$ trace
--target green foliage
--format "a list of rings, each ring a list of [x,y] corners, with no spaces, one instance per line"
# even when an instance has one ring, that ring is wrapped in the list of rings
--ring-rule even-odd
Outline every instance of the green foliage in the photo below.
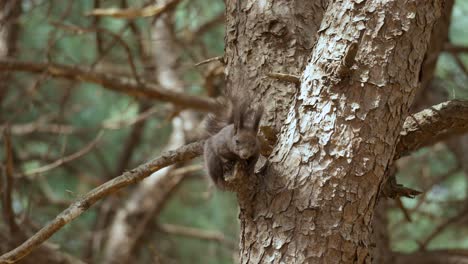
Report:
[[[131,120],[137,117],[140,109],[138,100],[104,89],[98,85],[85,82],[77,82],[24,73],[15,73],[13,81],[15,88],[10,90],[3,105],[13,111],[6,119],[14,124],[26,124],[36,122],[42,118],[47,122],[73,127],[75,133],[53,134],[45,132],[34,132],[34,138],[28,134],[13,137],[15,149],[22,155],[32,156],[22,161],[18,168],[25,172],[44,166],[64,156],[71,155],[93,140],[100,131],[104,130],[104,135],[96,148],[82,157],[43,174],[23,178],[16,183],[21,186],[14,193],[14,208],[17,214],[27,213],[36,226],[42,226],[52,219],[66,207],[69,203],[115,175],[125,143],[130,139],[131,126],[124,126],[118,129],[102,129],[104,124],[116,124],[124,120]],[[85,13],[93,9],[93,0],[77,1],[23,1],[23,14],[19,20],[21,28],[18,44],[20,52],[16,59],[35,62],[47,62],[78,66],[85,69],[98,62],[96,71],[104,71],[107,64],[117,67],[126,76],[131,75],[127,51],[113,36],[105,31],[117,34],[127,43],[139,74],[143,76],[144,70],[139,42],[144,41],[149,48],[156,39],[150,39],[151,18],[138,18],[133,21],[133,29],[127,26],[129,20],[108,17],[100,18],[97,26],[102,29],[101,34],[104,53],[99,52],[96,42],[96,32],[90,31],[77,32],[69,29],[75,27],[90,29],[94,26],[92,17],[85,17]],[[235,246],[238,230],[236,202],[231,194],[217,192],[211,200],[202,199],[202,194],[206,188],[206,182],[199,177],[185,181],[171,197],[160,216],[154,219],[154,223],[169,223],[224,233]],[[180,263],[193,263],[192,259],[200,259],[200,263],[232,263],[233,249],[212,241],[201,241],[195,238],[179,237],[154,231],[140,251],[141,259],[149,261],[156,252],[163,259],[172,259]],[[196,37],[191,47],[181,49],[180,60],[182,66],[181,75],[188,85],[188,93],[203,93],[202,75],[192,65],[200,60],[223,54],[224,25],[220,23],[211,29]],[[189,31],[193,31],[224,12],[224,2],[219,0],[198,0],[194,1],[181,1],[174,14],[175,33],[178,38],[184,39]],[[99,203],[54,235],[51,242],[58,244],[65,251],[77,256],[82,257],[88,249],[90,237],[94,235],[93,227],[98,219]],[[166,144],[172,129],[166,115],[156,113],[146,121],[141,141],[133,153],[128,168],[136,166],[158,155]],[[101,8],[119,7],[122,1],[101,1]],[[140,7],[148,1],[128,1],[128,6]],[[161,113],[165,113],[166,107],[152,103]],[[128,190],[118,200],[123,203]],[[140,31],[141,38],[137,38],[134,30]],[[57,27],[53,23],[63,25]]]
[[[51,78],[47,76],[18,73],[13,75],[12,88],[2,103],[9,115],[3,120],[16,124],[29,124],[42,118],[51,119],[51,123],[71,126],[78,131],[70,134],[54,134],[39,132],[12,137],[17,155],[27,157],[18,164],[18,170],[27,171],[46,165],[64,156],[74,153],[93,140],[106,123],[117,123],[122,120],[130,120],[138,116],[140,107],[139,100],[104,89],[98,85]],[[93,0],[75,1],[23,1],[23,14],[19,20],[21,27],[17,58],[24,61],[49,62],[80,66],[86,69],[98,61],[95,71],[104,71],[106,65],[119,66],[116,75],[131,76],[127,50],[109,34],[102,33],[104,55],[98,51],[95,32],[74,32],[56,27],[50,22],[58,22],[63,25],[89,28],[93,27],[93,18],[83,15],[93,8]],[[18,215],[28,215],[36,226],[42,226],[64,209],[68,203],[114,176],[127,141],[131,139],[131,125],[117,129],[106,129],[98,146],[87,155],[44,174],[19,178],[14,196],[14,209]],[[413,200],[403,198],[404,206],[410,210],[419,205],[419,213],[411,213],[412,223],[407,223],[400,209],[394,207],[389,213],[393,249],[408,252],[419,249],[417,241],[422,241],[448,217],[456,215],[467,196],[468,184],[466,175],[459,170],[447,176],[445,181],[437,182],[425,195]],[[231,193],[215,192],[211,200],[204,197],[207,185],[201,177],[189,176],[171,196],[161,213],[153,221],[154,226],[166,223],[223,233],[230,243],[236,245],[239,227],[235,197]],[[175,37],[187,40],[190,45],[180,47],[179,70],[191,94],[200,94],[204,92],[202,73],[192,65],[201,60],[222,55],[224,47],[224,25],[220,22],[199,36],[189,35],[224,12],[224,0],[184,0],[178,5],[173,16]],[[139,252],[141,263],[150,263],[156,254],[168,263],[232,263],[236,250],[222,243],[175,235],[153,228],[141,244]],[[422,190],[458,163],[448,149],[426,148],[412,155],[412,164],[399,172],[398,181],[407,186]],[[136,148],[126,169],[132,168],[158,155],[167,143],[171,130],[164,104],[151,103],[162,113],[155,114],[146,121],[140,144]],[[120,35],[127,44],[135,61],[138,73],[143,76],[145,70],[139,46],[141,40],[149,47],[158,39],[151,39],[151,18],[136,18],[131,30],[127,20],[107,17],[99,20],[98,27]],[[82,257],[88,249],[94,226],[99,217],[98,204],[53,236],[52,241],[71,254]],[[451,54],[443,53],[439,58],[436,74],[450,98],[468,98],[467,78]],[[468,46],[468,1],[458,0],[454,9],[450,33],[451,43]],[[468,247],[468,228],[460,224],[447,229],[429,243],[429,248],[452,248]],[[121,0],[101,1],[104,8],[121,6]],[[148,1],[128,1],[129,6],[139,7]],[[129,192],[125,190],[117,198],[122,204]],[[139,30],[143,39],[136,38],[134,30]],[[462,61],[468,66],[468,56],[461,56]],[[425,173],[424,177],[413,177]]]

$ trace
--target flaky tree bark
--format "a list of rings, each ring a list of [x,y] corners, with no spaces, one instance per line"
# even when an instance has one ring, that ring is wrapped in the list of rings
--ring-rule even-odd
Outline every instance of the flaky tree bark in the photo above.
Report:
[[[276,84],[260,85],[262,73],[276,64],[280,70],[295,74],[301,69],[302,58],[280,61],[274,58],[289,58],[291,48],[306,36],[311,40],[316,29],[313,18],[319,2],[307,1],[240,1],[227,3],[227,28],[226,48],[228,79],[232,92],[260,98],[268,93],[266,124],[281,128],[278,142],[262,175],[243,179],[251,184],[239,185],[238,192],[241,226],[241,263],[371,263],[371,220],[386,168],[392,159],[402,123],[408,111],[419,83],[419,73],[434,22],[440,13],[441,1],[356,1],[348,0],[331,2],[324,16],[314,50],[302,74],[300,89],[290,104],[282,89],[277,89]],[[283,121],[281,113],[286,108],[287,118]]]
[[[269,98],[269,103],[265,105],[267,118],[264,118],[263,122],[279,130],[288,111],[290,103],[297,88],[294,83],[280,81],[267,78],[268,73],[285,73],[293,75],[300,75],[312,50],[324,11],[328,1],[322,0],[303,0],[251,1],[226,1],[226,40],[225,59],[227,63],[226,72],[229,86],[228,93],[247,93],[252,96],[255,101],[265,98]]]

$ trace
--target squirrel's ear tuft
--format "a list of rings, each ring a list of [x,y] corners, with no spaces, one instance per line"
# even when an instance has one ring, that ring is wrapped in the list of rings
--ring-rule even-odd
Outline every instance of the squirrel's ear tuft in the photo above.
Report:
[[[256,132],[258,132],[260,121],[263,114],[264,109],[262,105],[260,105],[256,110],[254,116],[253,130]]]
[[[244,128],[244,124],[245,114],[247,106],[247,102],[241,102],[237,99],[233,101],[234,121],[234,128],[236,133]]]
[[[240,109],[235,109],[234,120],[234,124],[235,132],[236,132],[243,129],[244,125],[244,111],[243,111]]]

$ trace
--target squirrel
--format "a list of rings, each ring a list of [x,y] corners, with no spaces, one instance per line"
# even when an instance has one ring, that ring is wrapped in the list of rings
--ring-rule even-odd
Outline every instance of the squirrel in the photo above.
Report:
[[[260,122],[263,112],[263,107],[261,106],[256,109],[249,110],[249,102],[238,99],[220,99],[218,102],[219,106],[226,109],[220,113],[208,115],[205,128],[209,135],[204,145],[204,158],[206,170],[212,181],[219,189],[226,190],[226,183],[225,178],[228,171],[233,168],[236,163],[240,162],[247,175],[253,175],[255,166],[260,154],[260,143],[257,137]]]

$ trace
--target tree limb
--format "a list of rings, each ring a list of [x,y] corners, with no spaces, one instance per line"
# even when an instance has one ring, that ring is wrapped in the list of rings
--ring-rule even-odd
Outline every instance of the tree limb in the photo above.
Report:
[[[98,143],[103,133],[101,131],[94,140],[84,147],[78,151],[74,153],[67,156],[61,158],[51,163],[41,167],[30,170],[25,172],[25,175],[30,175],[43,173],[50,170],[54,169],[64,164],[79,158],[87,153],[93,149]]]
[[[5,221],[8,225],[10,230],[10,234],[12,235],[18,232],[20,229],[18,225],[15,220],[15,215],[12,204],[13,175],[14,168],[13,159],[13,153],[10,135],[9,126],[3,130],[3,138],[5,149],[5,160],[4,179],[2,179],[4,183],[3,187],[0,181],[0,191],[3,194],[2,201],[3,214]]]
[[[149,176],[160,169],[175,163],[188,160],[197,157],[202,153],[203,147],[203,141],[199,141],[181,147],[173,151],[168,151],[164,153],[159,157],[147,163],[141,165],[97,187],[89,192],[81,198],[77,200],[44,227],[31,237],[16,248],[0,256],[0,264],[7,263],[13,263],[19,260],[28,254],[40,245],[65,225],[75,219],[95,203],[106,196],[115,192],[125,187],[140,181]]]
[[[194,238],[203,240],[212,241],[218,242],[227,246],[231,249],[236,249],[237,247],[236,243],[228,238],[222,233],[217,231],[209,230],[204,230],[196,228],[184,226],[169,224],[160,224],[159,229],[164,232],[169,234],[182,236]]]
[[[468,251],[464,249],[456,250],[458,249],[438,249],[440,250],[423,251],[415,252],[407,254],[401,253],[395,253],[395,258],[392,263],[401,264],[468,264]]]
[[[419,148],[430,145],[455,135],[459,135],[468,132],[468,101],[452,100],[438,104],[407,117],[404,123],[403,128],[400,134],[400,139],[396,149],[395,160]]]
[[[71,80],[80,81],[84,81],[101,85],[106,88],[113,91],[124,93],[130,96],[140,98],[145,98],[170,102],[184,108],[190,108],[202,111],[215,111],[216,105],[212,99],[192,95],[188,95],[184,93],[171,91],[170,89],[163,89],[153,83],[149,83],[142,80],[139,86],[133,79],[117,77],[103,73],[95,73],[79,67],[49,63],[44,63],[26,62],[10,59],[0,59],[0,71],[16,71],[34,73],[46,73],[54,77],[59,77]]]
[[[127,19],[134,19],[142,17],[158,17],[167,11],[175,7],[181,0],[173,0],[165,4],[156,6],[157,5],[150,5],[145,7],[139,8],[129,8],[125,9],[111,8],[98,8],[91,11],[85,14],[87,16],[108,16],[116,18]]]

